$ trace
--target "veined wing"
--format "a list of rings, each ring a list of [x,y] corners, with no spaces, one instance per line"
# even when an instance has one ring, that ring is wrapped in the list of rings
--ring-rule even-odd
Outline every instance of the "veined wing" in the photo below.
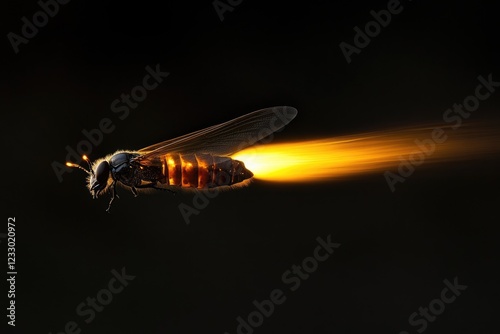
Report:
[[[268,136],[274,132],[278,131],[291,121],[297,114],[296,108],[284,106],[270,108],[262,109],[239,117],[224,123],[216,125],[172,139],[149,146],[140,150],[141,155],[138,159],[147,159],[169,153],[206,153],[220,155],[230,155],[236,152],[252,145]]]

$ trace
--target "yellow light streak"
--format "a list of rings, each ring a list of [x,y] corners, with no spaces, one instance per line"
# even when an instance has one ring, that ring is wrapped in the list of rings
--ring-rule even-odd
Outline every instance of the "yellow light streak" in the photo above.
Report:
[[[450,127],[428,126],[372,132],[368,133],[312,140],[257,145],[243,150],[235,154],[231,158],[243,161],[248,169],[254,173],[255,178],[269,181],[292,182],[306,182],[348,177],[362,174],[383,172],[387,170],[396,171],[401,162],[413,158],[416,166],[445,161],[473,159],[500,151],[500,135],[498,128],[484,127],[476,125],[461,126],[455,130]],[[432,132],[437,128],[443,129],[440,137],[435,135],[441,132]],[[426,142],[427,146],[418,145]],[[432,151],[432,142],[435,146]],[[417,164],[423,158],[422,162]]]

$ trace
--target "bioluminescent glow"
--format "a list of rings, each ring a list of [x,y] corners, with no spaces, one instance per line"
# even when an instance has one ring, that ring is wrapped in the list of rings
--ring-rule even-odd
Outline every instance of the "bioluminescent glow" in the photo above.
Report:
[[[382,172],[391,168],[395,168],[404,160],[413,161],[415,165],[423,165],[439,162],[473,159],[500,151],[500,135],[496,129],[476,125],[463,126],[455,130],[451,127],[439,127],[429,126],[372,132],[368,133],[312,140],[257,145],[236,153],[232,158],[243,161],[246,167],[253,172],[256,179],[286,182],[298,182],[330,179],[346,177],[361,174]]]

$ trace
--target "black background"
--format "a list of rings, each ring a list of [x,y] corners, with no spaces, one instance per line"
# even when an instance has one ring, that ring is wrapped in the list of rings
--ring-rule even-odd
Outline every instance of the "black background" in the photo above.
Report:
[[[2,209],[6,229],[7,216],[17,217],[17,333],[60,333],[68,321],[77,321],[83,333],[236,333],[237,316],[246,317],[255,309],[251,301],[267,299],[274,288],[282,289],[288,298],[254,333],[398,333],[404,329],[414,334],[418,328],[408,325],[408,316],[440,296],[444,278],[469,286],[425,331],[429,333],[491,333],[497,331],[498,297],[498,158],[435,167],[423,166],[392,194],[382,174],[314,184],[275,184],[257,181],[247,188],[221,194],[186,225],[177,207],[181,203],[191,204],[192,196],[163,194],[135,197],[124,191],[111,216],[105,213],[107,198],[91,200],[80,170],[65,174],[59,183],[50,163],[65,161],[66,145],[73,147],[84,138],[80,131],[97,127],[101,118],[110,117],[117,126],[90,155],[93,160],[119,149],[137,149],[263,108],[278,105],[291,105],[300,110],[297,118],[275,138],[280,141],[343,135],[429,121],[440,123],[445,110],[474,92],[479,74],[500,80],[499,12],[487,1],[453,2],[403,1],[403,11],[348,64],[338,46],[342,41],[353,44],[354,26],[362,27],[371,20],[370,11],[387,8],[387,1],[298,1],[243,1],[221,22],[211,2],[97,1],[72,0],[15,55],[6,36],[3,40],[4,69],[1,76],[4,156],[2,166]],[[136,278],[88,325],[75,312],[76,306],[108,285],[112,269],[123,268]],[[158,65],[171,75],[122,121],[110,109],[111,102],[143,81],[146,66]],[[317,238],[330,236],[342,246],[293,292],[281,280],[281,274],[313,253]],[[10,31],[20,34],[22,16],[30,17],[40,8],[35,1],[4,1],[1,24],[4,37]],[[500,97],[496,91],[470,119],[496,119]],[[8,251],[2,239],[2,253]]]

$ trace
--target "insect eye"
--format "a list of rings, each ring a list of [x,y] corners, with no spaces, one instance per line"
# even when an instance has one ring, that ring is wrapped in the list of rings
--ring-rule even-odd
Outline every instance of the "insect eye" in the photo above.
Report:
[[[100,185],[102,185],[106,184],[109,176],[109,165],[107,161],[102,161],[98,166],[95,173],[95,177],[97,181]]]

